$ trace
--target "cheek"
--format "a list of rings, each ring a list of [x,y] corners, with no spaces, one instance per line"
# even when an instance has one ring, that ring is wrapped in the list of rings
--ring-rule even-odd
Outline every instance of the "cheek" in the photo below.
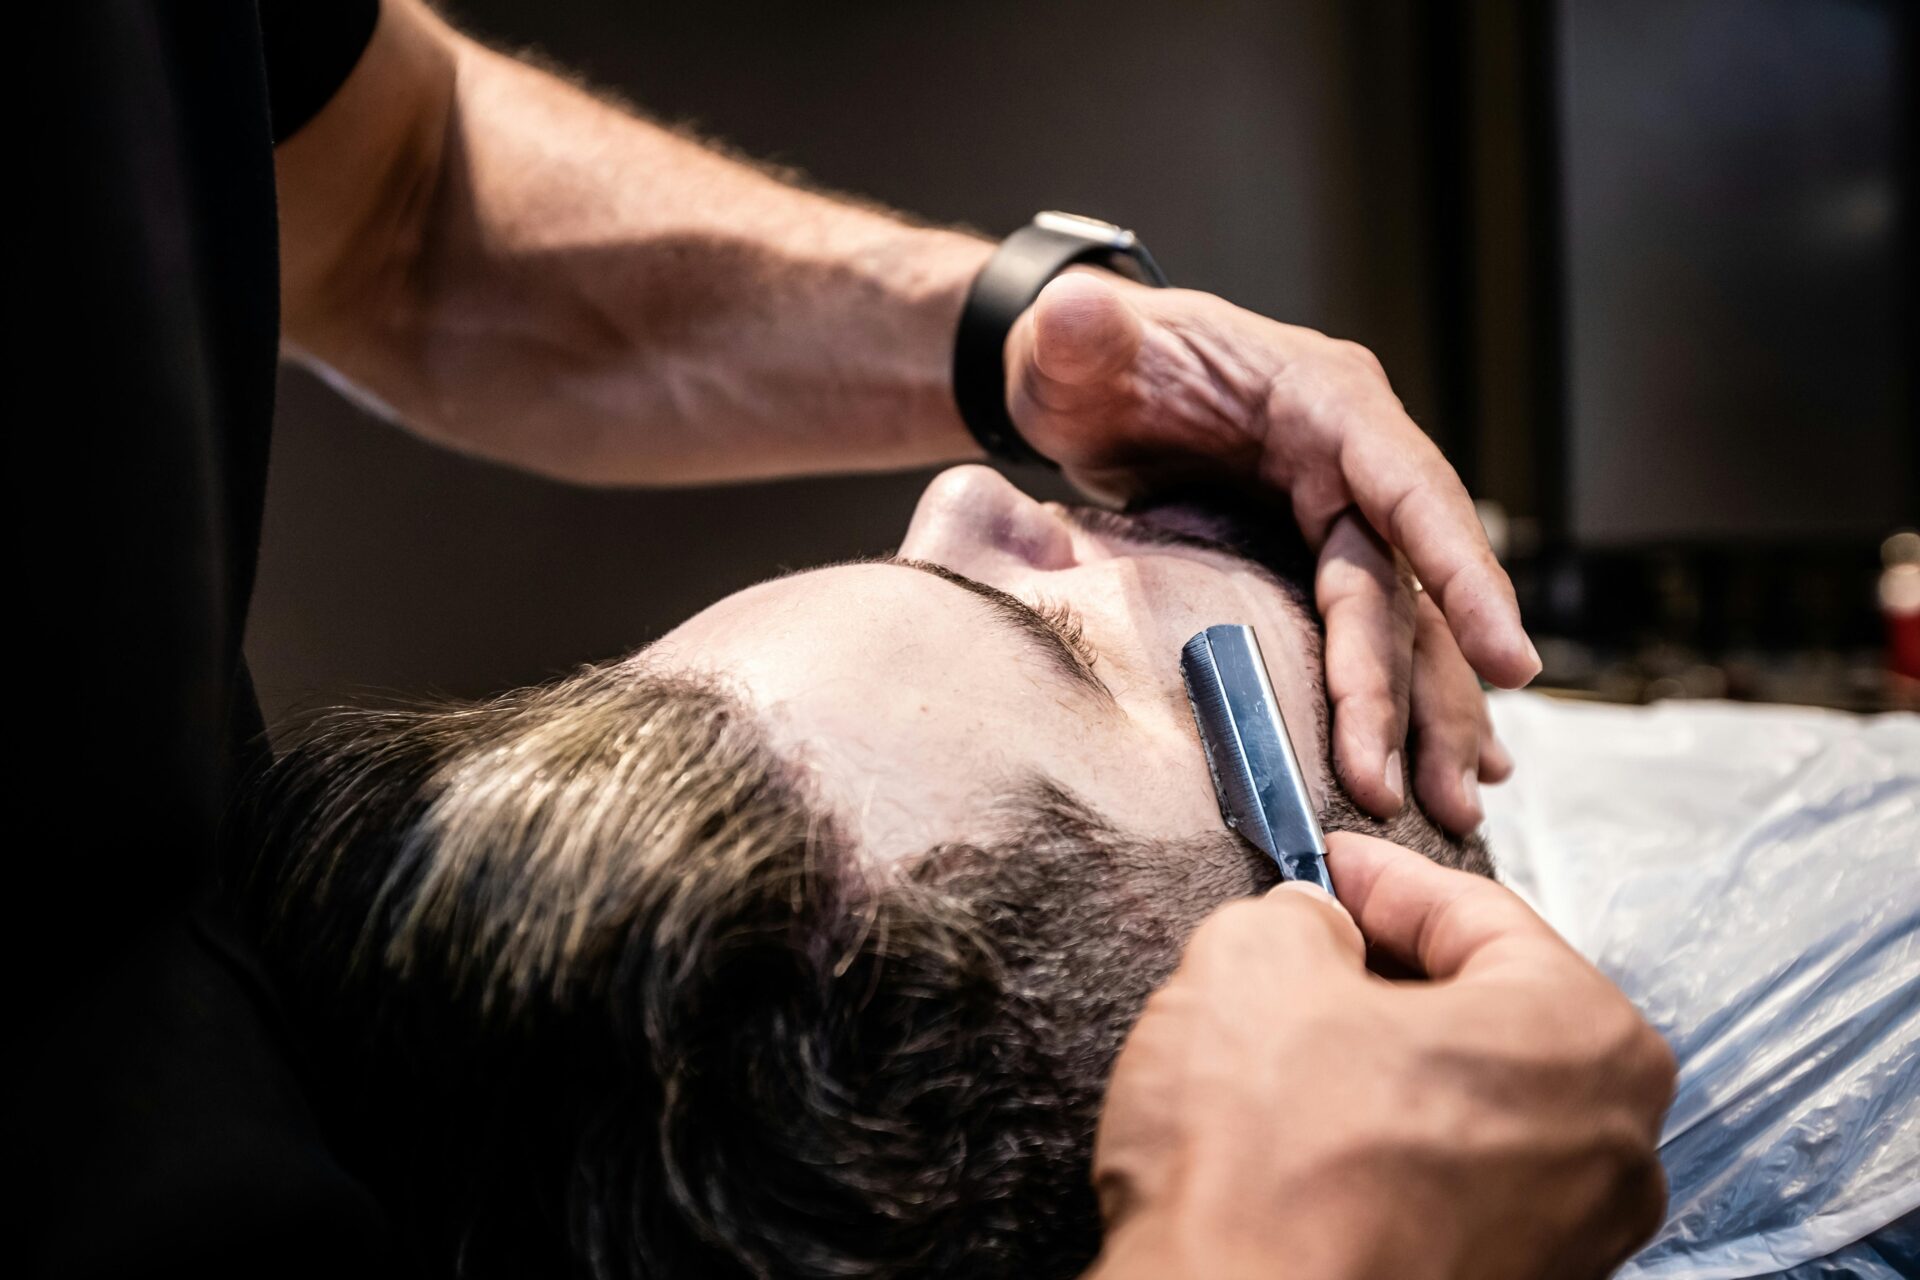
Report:
[[[1178,710],[1184,722],[1167,713],[1136,718],[1110,735],[1089,734],[1083,745],[1061,761],[1053,773],[1110,821],[1131,834],[1161,838],[1182,837],[1218,829],[1222,822],[1212,783],[1183,699]]]

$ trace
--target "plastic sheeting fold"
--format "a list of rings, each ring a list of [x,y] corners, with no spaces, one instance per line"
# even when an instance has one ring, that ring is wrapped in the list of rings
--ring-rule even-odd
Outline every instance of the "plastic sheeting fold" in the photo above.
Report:
[[[1514,780],[1487,792],[1488,834],[1502,876],[1630,995],[1676,1050],[1680,1085],[1660,1145],[1671,1188],[1668,1218],[1657,1237],[1618,1273],[1636,1280],[1714,1280],[1773,1275],[1893,1280],[1912,1271],[1910,1226],[1892,1226],[1920,1207],[1920,716],[1862,718],[1806,709],[1686,702],[1633,709],[1553,701],[1535,694],[1494,695],[1494,724],[1519,763]]]

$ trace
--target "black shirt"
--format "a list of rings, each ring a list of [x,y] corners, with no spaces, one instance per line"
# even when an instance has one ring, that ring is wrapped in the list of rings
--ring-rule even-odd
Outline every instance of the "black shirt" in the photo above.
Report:
[[[94,0],[41,8],[54,32],[15,51],[46,86],[28,129],[47,161],[22,175],[46,223],[27,242],[28,379],[57,393],[54,408],[15,425],[16,486],[53,499],[29,543],[26,593],[46,664],[28,674],[47,707],[18,715],[40,725],[19,805],[49,817],[33,852],[52,887],[32,900],[47,936],[15,962],[25,1013],[24,1083],[9,1101],[8,1144],[25,1187],[29,1270],[47,1275],[360,1276],[380,1271],[387,1233],[375,1203],[335,1163],[317,1133],[271,991],[209,891],[216,838],[241,752],[258,743],[259,720],[239,653],[264,498],[278,344],[279,288],[273,149],[323,106],[352,69],[374,28],[376,0]]]

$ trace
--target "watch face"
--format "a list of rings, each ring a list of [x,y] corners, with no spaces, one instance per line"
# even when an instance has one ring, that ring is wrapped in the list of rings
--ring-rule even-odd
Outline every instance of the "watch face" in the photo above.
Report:
[[[1117,250],[1130,250],[1135,242],[1135,234],[1110,223],[1081,215],[1057,211],[1048,211],[1037,214],[1032,224],[1044,229],[1074,236],[1105,245]]]

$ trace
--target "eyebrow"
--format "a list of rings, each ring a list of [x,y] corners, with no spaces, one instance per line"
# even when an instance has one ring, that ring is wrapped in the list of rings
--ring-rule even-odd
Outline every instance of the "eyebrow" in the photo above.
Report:
[[[998,621],[1030,644],[1056,672],[1108,703],[1117,703],[1117,698],[1081,652],[1079,638],[1065,633],[1060,622],[1011,594],[933,562],[895,556],[873,562],[917,571],[959,588],[988,603]]]

